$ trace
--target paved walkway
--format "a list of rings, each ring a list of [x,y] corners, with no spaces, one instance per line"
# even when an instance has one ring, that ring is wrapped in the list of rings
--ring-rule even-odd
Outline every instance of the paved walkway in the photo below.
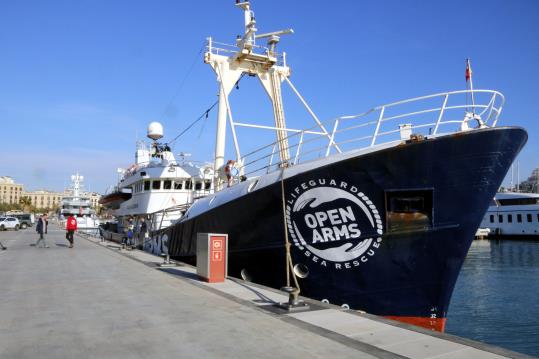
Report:
[[[183,267],[159,270],[153,264],[161,259],[140,251],[120,252],[76,236],[74,249],[68,248],[62,231],[51,225],[47,237],[49,248],[35,248],[37,236],[33,228],[14,232],[0,232],[0,240],[9,249],[0,253],[0,358],[282,358],[395,358],[399,357],[500,358],[504,351],[497,349],[485,351],[480,345],[471,346],[412,330],[354,314],[348,314],[330,306],[316,308],[310,312],[288,315],[279,315],[263,309],[269,303],[285,299],[280,293],[232,281],[215,285],[203,284],[195,279],[193,268]],[[345,327],[354,328],[355,339]]]

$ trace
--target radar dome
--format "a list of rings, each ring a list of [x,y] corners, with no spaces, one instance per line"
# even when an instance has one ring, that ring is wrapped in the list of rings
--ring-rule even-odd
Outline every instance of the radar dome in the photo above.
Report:
[[[163,126],[158,122],[151,122],[148,127],[147,132],[147,137],[153,140],[157,140],[163,137]]]

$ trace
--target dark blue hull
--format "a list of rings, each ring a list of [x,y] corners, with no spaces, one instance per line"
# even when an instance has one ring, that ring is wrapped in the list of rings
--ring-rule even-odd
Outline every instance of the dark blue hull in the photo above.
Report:
[[[486,210],[514,159],[527,140],[527,133],[521,128],[495,128],[474,131],[405,144],[332,163],[286,178],[284,182],[288,234],[294,263],[298,272],[306,278],[299,278],[302,295],[379,315],[394,317],[442,330],[454,285],[470,244]],[[196,234],[200,232],[229,233],[229,275],[236,277],[247,274],[254,282],[278,288],[285,285],[285,244],[281,181],[251,192],[179,223],[165,231],[169,241],[168,250],[172,257],[194,262]]]

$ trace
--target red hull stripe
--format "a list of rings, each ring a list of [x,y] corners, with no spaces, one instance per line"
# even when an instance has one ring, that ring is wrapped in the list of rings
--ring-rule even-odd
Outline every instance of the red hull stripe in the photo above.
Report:
[[[433,330],[441,332],[444,332],[445,328],[446,318],[438,318],[416,317],[392,316],[387,316],[386,318],[406,323]]]

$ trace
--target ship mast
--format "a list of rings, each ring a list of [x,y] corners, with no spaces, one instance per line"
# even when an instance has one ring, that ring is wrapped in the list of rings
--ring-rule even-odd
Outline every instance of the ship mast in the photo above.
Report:
[[[224,168],[225,158],[225,146],[227,117],[229,122],[234,143],[237,164],[239,168],[240,175],[243,175],[243,165],[239,145],[236,134],[235,127],[241,125],[247,127],[271,129],[270,127],[251,124],[240,124],[234,122],[228,98],[231,91],[238,82],[242,75],[246,74],[258,78],[262,85],[272,104],[275,127],[271,128],[276,132],[276,143],[280,159],[279,167],[287,167],[290,160],[289,146],[287,134],[289,130],[286,125],[281,88],[283,81],[288,84],[320,129],[320,134],[327,137],[331,147],[340,153],[342,152],[327,130],[289,79],[291,71],[286,62],[286,52],[277,53],[276,47],[280,40],[280,36],[293,33],[293,29],[288,29],[261,34],[257,34],[256,21],[249,1],[236,0],[236,6],[244,11],[244,36],[238,35],[234,45],[230,45],[214,42],[211,37],[207,39],[208,43],[204,59],[205,63],[210,65],[215,72],[219,86],[219,103],[217,123],[214,170],[216,175],[214,185],[215,191],[222,188],[218,174],[220,169]],[[263,39],[267,41],[266,46],[259,46],[256,42]]]
[[[286,126],[281,90],[281,84],[290,74],[290,69],[284,61],[279,65],[275,49],[281,35],[294,33],[291,29],[256,35],[257,30],[254,14],[250,7],[250,1],[236,2],[236,6],[242,9],[244,13],[245,30],[243,36],[238,36],[236,40],[237,50],[228,56],[221,53],[212,52],[212,39],[208,37],[208,49],[203,60],[212,67],[216,74],[219,85],[219,100],[214,167],[216,171],[224,165],[224,159],[227,115],[232,125],[232,116],[228,100],[231,90],[243,74],[255,76],[259,79],[272,103],[280,158],[282,163],[287,163],[290,158],[287,139]],[[239,145],[236,140],[234,126],[230,126],[233,133],[237,161],[241,160],[240,156]],[[256,45],[256,40],[267,39],[268,48],[263,48]],[[265,49],[264,53],[256,53],[255,49]]]
[[[73,197],[76,199],[80,197],[80,194],[81,184],[84,178],[84,177],[77,172],[76,174],[71,176],[72,183]]]

